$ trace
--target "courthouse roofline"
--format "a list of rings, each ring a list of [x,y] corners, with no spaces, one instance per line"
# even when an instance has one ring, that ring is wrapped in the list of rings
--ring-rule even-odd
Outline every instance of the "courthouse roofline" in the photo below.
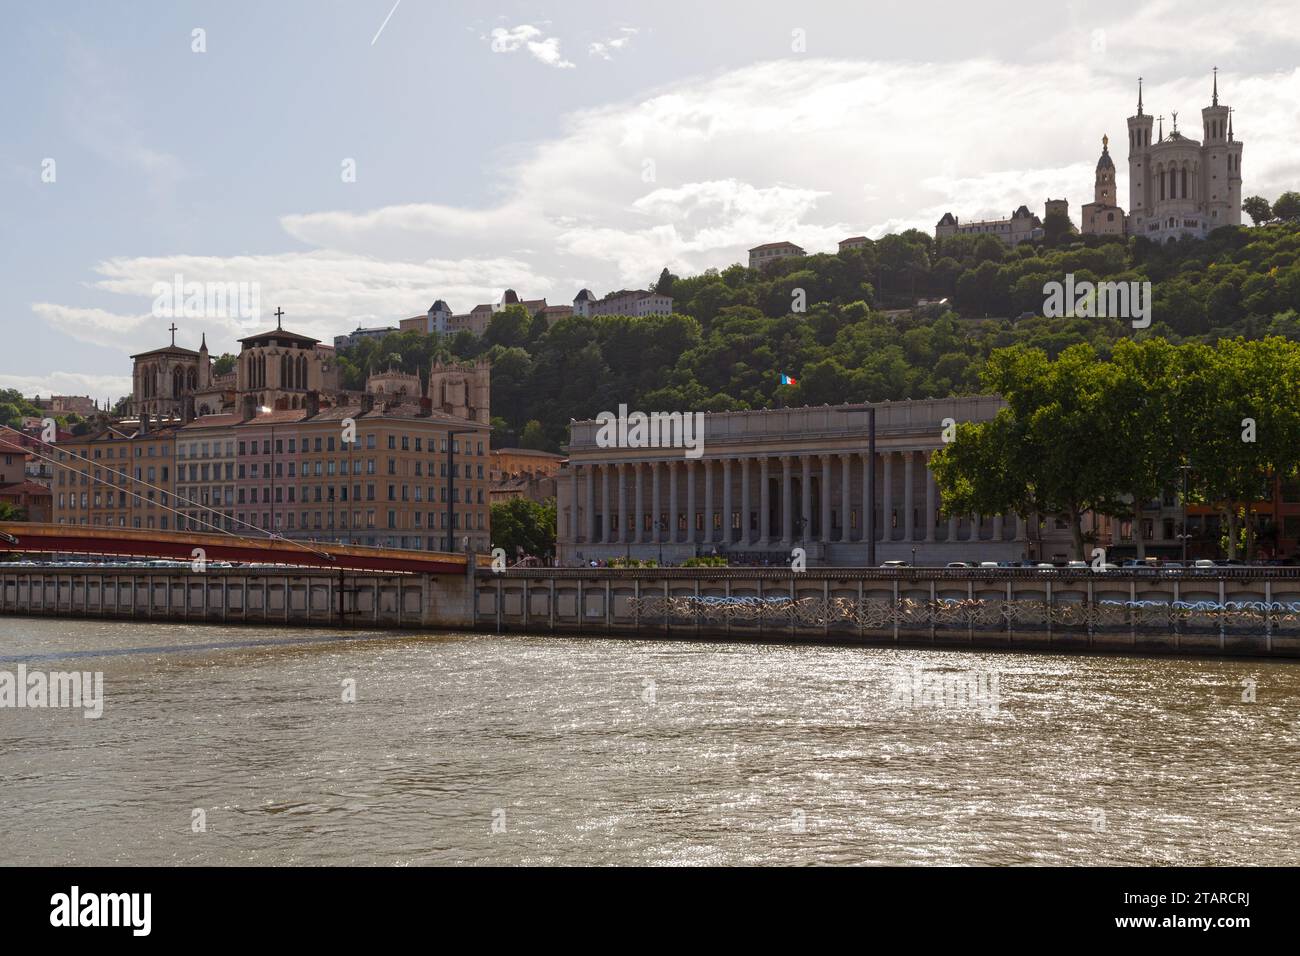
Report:
[[[996,394],[952,398],[912,400],[894,402],[704,413],[704,440],[706,457],[711,447],[760,443],[789,447],[808,441],[843,440],[859,441],[866,437],[868,426],[868,408],[876,409],[877,435],[879,439],[912,438],[929,447],[940,447],[943,419],[951,417],[958,422],[990,420],[1006,403]],[[671,456],[675,450],[666,448],[602,448],[596,445],[596,433],[602,423],[595,419],[571,422],[569,450],[571,454],[629,456],[661,454]],[[654,410],[641,409],[648,417]]]

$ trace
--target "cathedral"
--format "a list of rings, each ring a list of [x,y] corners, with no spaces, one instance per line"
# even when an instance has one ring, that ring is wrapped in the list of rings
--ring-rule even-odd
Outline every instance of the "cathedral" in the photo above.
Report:
[[[435,358],[429,370],[427,389],[419,376],[392,369],[370,373],[363,392],[343,390],[334,349],[307,335],[284,329],[277,309],[277,326],[273,329],[240,339],[241,348],[231,372],[217,375],[204,337],[198,351],[175,345],[176,324],[172,323],[170,345],[133,355],[133,392],[128,414],[136,417],[187,422],[204,416],[235,412],[249,419],[264,410],[286,411],[361,403],[367,396],[373,405],[413,405],[489,424],[491,363],[486,360],[444,363]]]

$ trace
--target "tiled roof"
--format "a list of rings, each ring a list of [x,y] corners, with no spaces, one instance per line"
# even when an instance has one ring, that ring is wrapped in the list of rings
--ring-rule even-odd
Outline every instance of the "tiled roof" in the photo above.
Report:
[[[26,480],[25,481],[0,485],[0,496],[7,495],[52,495],[51,488],[37,482]]]

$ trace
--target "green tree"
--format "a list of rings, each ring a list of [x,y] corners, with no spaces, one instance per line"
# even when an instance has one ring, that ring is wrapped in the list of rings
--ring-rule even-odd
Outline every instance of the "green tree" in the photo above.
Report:
[[[520,447],[527,449],[547,451],[553,448],[540,421],[533,419],[527,422],[520,437]]]
[[[514,563],[521,556],[533,556],[546,561],[553,557],[555,550],[556,526],[556,506],[554,498],[541,503],[525,498],[517,498],[491,505],[491,523],[493,548],[500,547],[505,551],[508,562]]]
[[[673,290],[678,277],[672,274],[667,267],[664,267],[652,288],[657,294],[670,296],[674,294]]]
[[[1300,466],[1300,411],[1295,398],[1300,392],[1300,345],[1276,337],[1251,343],[1241,338],[1220,340],[1212,346],[1197,344],[1186,346],[1178,396],[1176,425],[1185,439],[1196,498],[1216,507],[1226,521],[1229,557],[1236,557],[1244,518],[1247,553],[1253,555],[1254,502],[1267,496],[1269,476],[1292,477]]]
[[[1047,245],[1054,246],[1061,244],[1065,240],[1072,237],[1076,232],[1074,224],[1066,213],[1055,211],[1046,215],[1043,221],[1044,241]]]
[[[1300,221],[1300,193],[1293,191],[1288,191],[1283,193],[1274,201],[1272,209],[1274,216],[1285,222],[1291,223]]]
[[[990,358],[983,377],[986,386],[1006,399],[1008,406],[989,422],[959,426],[955,440],[935,454],[933,466],[945,513],[1017,513],[1028,519],[1036,513],[1056,516],[1070,527],[1077,559],[1085,557],[1082,518],[1089,510],[1114,515],[1122,506],[1121,490],[1124,476],[1105,426],[1111,411],[1106,405],[1115,388],[1090,345],[1068,347],[1054,362],[1042,350],[1020,347],[998,350]]]
[[[1273,211],[1269,202],[1261,196],[1250,196],[1243,201],[1242,210],[1248,214],[1255,226],[1259,226],[1273,219]]]
[[[1126,338],[1116,344],[1108,375],[1102,376],[1109,392],[1102,401],[1106,417],[1097,425],[1108,436],[1118,470],[1116,491],[1126,491],[1129,496],[1129,509],[1116,516],[1133,518],[1137,557],[1145,557],[1145,541],[1141,511],[1143,503],[1160,497],[1165,489],[1177,486],[1183,451],[1176,422],[1177,384],[1182,373],[1181,353],[1164,339],[1150,339],[1139,342]]]

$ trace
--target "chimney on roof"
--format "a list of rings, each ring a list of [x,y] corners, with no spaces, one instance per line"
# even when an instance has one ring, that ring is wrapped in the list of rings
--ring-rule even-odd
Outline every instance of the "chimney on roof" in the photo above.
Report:
[[[419,400],[419,410],[418,417],[431,417],[432,413],[433,405],[432,399],[427,397],[421,397]]]
[[[374,410],[374,394],[367,392],[361,395],[361,414],[366,414]]]
[[[312,418],[316,416],[320,413],[320,395],[318,391],[312,390],[306,394],[305,400],[306,418]]]
[[[241,419],[246,422],[252,420],[255,416],[257,406],[255,397],[251,394],[246,394],[243,399],[243,406],[241,410]]]
[[[140,416],[140,435],[148,434],[150,426],[150,417],[148,412],[142,412]]]

